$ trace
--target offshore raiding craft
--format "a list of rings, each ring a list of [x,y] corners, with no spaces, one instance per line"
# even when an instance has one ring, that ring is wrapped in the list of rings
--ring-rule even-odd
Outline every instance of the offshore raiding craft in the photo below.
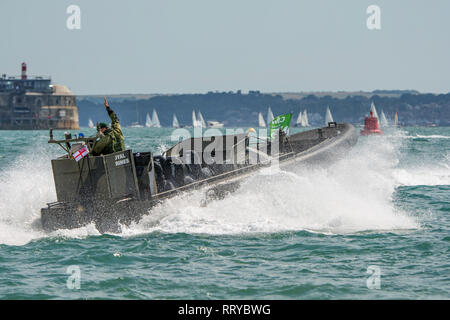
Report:
[[[256,137],[256,143],[250,143],[251,137],[249,133],[184,139],[160,156],[155,156],[150,152],[134,152],[127,150],[102,156],[88,155],[77,162],[74,158],[74,153],[82,149],[86,151],[91,150],[95,142],[95,137],[72,138],[68,133],[63,140],[55,140],[51,129],[49,143],[59,144],[67,153],[51,161],[56,189],[57,202],[47,204],[46,208],[41,209],[41,222],[44,230],[71,229],[94,223],[100,232],[119,232],[121,225],[128,225],[141,219],[144,215],[151,214],[151,208],[161,201],[168,199],[182,192],[205,188],[207,197],[214,199],[221,199],[229,193],[237,190],[242,180],[276,161],[282,169],[288,169],[303,164],[314,164],[333,161],[344,154],[356,144],[358,136],[354,127],[348,123],[340,124],[333,122],[326,127],[288,135],[281,131],[272,138],[262,141]]]

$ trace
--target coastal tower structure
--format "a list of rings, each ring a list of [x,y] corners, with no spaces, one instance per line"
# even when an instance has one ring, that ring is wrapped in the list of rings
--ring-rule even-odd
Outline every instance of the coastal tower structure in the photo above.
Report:
[[[27,75],[27,66],[25,62],[21,65],[21,77],[8,76],[4,73],[0,78],[0,129],[13,130],[30,130],[47,129],[51,128],[56,129],[79,129],[79,122],[78,109],[76,105],[76,99],[72,92],[64,85],[51,84],[51,78],[42,76],[31,77]]]

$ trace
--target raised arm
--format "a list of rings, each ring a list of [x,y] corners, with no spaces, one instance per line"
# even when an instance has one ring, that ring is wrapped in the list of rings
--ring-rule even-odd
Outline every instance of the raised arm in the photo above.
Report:
[[[116,114],[110,107],[106,98],[105,96],[104,99],[104,104],[109,116],[111,120],[111,126],[112,130],[121,135],[122,135],[121,127]]]

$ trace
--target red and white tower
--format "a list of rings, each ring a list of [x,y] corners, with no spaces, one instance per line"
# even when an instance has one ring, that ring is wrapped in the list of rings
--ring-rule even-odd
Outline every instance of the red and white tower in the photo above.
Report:
[[[27,78],[26,72],[27,70],[27,66],[25,62],[23,62],[22,65],[21,79],[24,80],[28,79]]]

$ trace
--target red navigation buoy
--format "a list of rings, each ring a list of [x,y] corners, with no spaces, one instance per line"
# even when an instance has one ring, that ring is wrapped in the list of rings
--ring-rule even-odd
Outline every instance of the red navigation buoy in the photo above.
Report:
[[[373,116],[373,112],[371,111],[369,116],[367,116],[365,117],[365,121],[364,130],[361,130],[360,133],[365,136],[373,134],[382,134],[382,130],[379,128],[378,119],[378,118]]]

